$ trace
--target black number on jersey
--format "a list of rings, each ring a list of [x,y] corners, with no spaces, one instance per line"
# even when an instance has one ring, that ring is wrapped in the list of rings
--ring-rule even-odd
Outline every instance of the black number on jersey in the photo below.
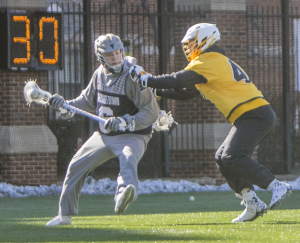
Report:
[[[232,60],[228,59],[228,61],[230,64],[232,69],[233,77],[235,81],[244,81],[246,84],[251,83],[252,83],[249,79],[249,78],[245,72],[234,62]]]

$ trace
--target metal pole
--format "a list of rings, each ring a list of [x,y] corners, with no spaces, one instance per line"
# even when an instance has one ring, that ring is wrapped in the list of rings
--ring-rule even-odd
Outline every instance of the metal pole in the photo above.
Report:
[[[164,64],[163,43],[163,19],[162,21],[163,15],[163,0],[157,0],[158,21],[158,44],[159,58],[158,63],[159,61],[158,70],[159,74],[163,74],[165,63]]]
[[[157,0],[158,22],[158,41],[159,61],[158,59],[159,64],[158,71],[160,75],[165,73],[166,71],[166,60],[165,55],[168,54],[164,52],[165,48],[164,47],[163,37],[164,33],[164,25],[163,21],[165,1],[163,0]],[[168,132],[161,132],[162,158],[164,165],[164,171],[165,177],[169,177],[170,175],[169,154],[169,141]],[[166,110],[167,108],[167,101],[164,97],[160,102],[160,106],[162,110]]]
[[[84,0],[83,3],[83,13],[84,11],[83,20],[83,27],[84,41],[83,45],[84,53],[84,86],[86,87],[88,84],[92,75],[92,59],[91,55],[92,51],[91,28],[91,0]],[[89,137],[93,132],[94,130],[93,127],[93,121],[89,120],[87,120],[85,130]]]
[[[290,62],[289,51],[290,47],[289,42],[289,0],[281,0],[282,22],[282,67],[283,89],[283,129],[284,127],[283,134],[283,157],[286,162],[286,173],[291,173],[291,165],[292,161],[291,154],[291,126],[290,107],[291,103],[290,98]]]
[[[120,13],[120,17],[119,21],[120,25],[119,24],[120,28],[120,37],[122,41],[124,38],[124,18],[123,11],[123,7],[125,0],[119,0],[120,7],[119,9]]]

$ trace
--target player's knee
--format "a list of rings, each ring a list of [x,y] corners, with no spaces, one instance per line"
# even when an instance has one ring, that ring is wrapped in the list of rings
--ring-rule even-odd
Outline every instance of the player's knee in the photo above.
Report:
[[[120,157],[120,163],[122,163],[122,165],[129,168],[133,168],[137,167],[138,161],[136,157],[132,154],[130,155],[126,155],[126,156],[124,155]]]

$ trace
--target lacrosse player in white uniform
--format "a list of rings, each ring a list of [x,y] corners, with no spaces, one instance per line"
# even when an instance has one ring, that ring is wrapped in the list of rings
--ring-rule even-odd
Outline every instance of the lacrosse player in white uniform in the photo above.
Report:
[[[72,216],[78,215],[78,203],[81,190],[86,177],[88,176],[89,172],[113,157],[119,157],[120,171],[117,180],[117,188],[115,196],[115,213],[122,214],[130,203],[136,200],[138,193],[138,185],[137,166],[145,151],[147,144],[151,137],[152,129],[152,124],[158,119],[159,108],[156,101],[150,89],[144,92],[139,92],[139,88],[138,84],[132,82],[128,71],[132,65],[136,65],[136,59],[132,57],[124,56],[123,44],[118,36],[111,34],[106,34],[98,37],[95,41],[94,47],[96,55],[101,64],[94,73],[88,85],[76,99],[67,101],[68,104],[89,112],[94,112],[99,116],[107,120],[105,124],[99,123],[99,131],[97,131],[91,136],[74,156],[69,164],[63,184],[62,191],[59,202],[59,209],[58,216],[48,222],[45,226],[66,225],[71,224]],[[65,101],[62,96],[54,94],[50,102],[53,108],[57,110],[62,107]],[[71,115],[69,113],[60,115],[65,119],[69,119]]]

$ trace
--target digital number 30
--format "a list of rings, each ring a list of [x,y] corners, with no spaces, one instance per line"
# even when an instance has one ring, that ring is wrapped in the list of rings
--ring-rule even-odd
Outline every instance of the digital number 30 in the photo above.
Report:
[[[39,56],[40,57],[40,61],[44,64],[56,64],[58,61],[59,54],[58,41],[58,21],[54,18],[56,17],[42,17],[39,21],[39,40],[42,41],[44,37],[43,28],[44,23],[53,23],[54,27],[54,58],[50,59],[48,58],[44,58],[44,56],[43,51],[40,51]],[[31,56],[30,51],[30,19],[27,18],[27,16],[13,16],[13,21],[18,22],[25,22],[26,24],[26,37],[14,37],[13,40],[16,44],[16,42],[20,42],[26,44],[26,48],[27,54],[26,58],[14,58],[14,63],[17,64],[27,64],[30,60]]]
[[[26,44],[27,52],[27,57],[25,58],[15,58],[14,61],[15,64],[27,64],[30,60],[31,56],[30,51],[30,20],[26,17],[28,16],[13,16],[13,21],[16,22],[25,22],[26,24],[26,37],[14,37],[13,40],[15,43],[18,42],[24,43]]]

